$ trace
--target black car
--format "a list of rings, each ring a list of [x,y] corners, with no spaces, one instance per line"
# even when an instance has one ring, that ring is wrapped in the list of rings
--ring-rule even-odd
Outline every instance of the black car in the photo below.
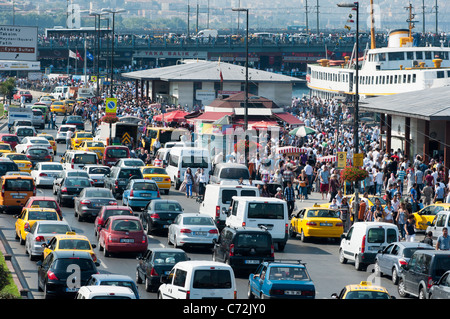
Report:
[[[84,131],[85,127],[82,117],[77,115],[71,115],[70,117],[69,115],[63,124],[68,125],[74,125],[76,126],[78,131]]]
[[[20,171],[17,164],[13,161],[7,158],[0,158],[0,176],[4,176],[7,172],[18,172]]]
[[[160,285],[160,280],[161,276],[167,276],[175,264],[182,261],[186,261],[190,259],[182,249],[174,248],[154,248],[146,251],[146,253],[141,257],[137,257],[138,263],[136,273],[136,283],[141,284],[145,281],[145,288],[147,292],[156,291]]]
[[[27,149],[25,154],[31,162],[33,166],[38,162],[51,162],[52,160],[52,155],[50,151],[50,150],[45,147],[39,146],[32,146]]]
[[[445,299],[449,300],[450,298],[450,270],[443,275],[441,277],[438,281],[434,283],[430,290],[429,297],[429,299]]]
[[[254,271],[262,261],[274,261],[274,247],[271,234],[266,230],[258,228],[245,227],[239,228],[225,227],[221,232],[219,238],[215,243],[213,251],[213,260],[228,263],[234,270],[247,270]]]
[[[51,297],[64,297],[73,298],[80,287],[85,285],[91,276],[98,272],[97,267],[99,264],[94,262],[89,252],[72,250],[73,251],[60,251],[51,251],[44,260],[37,262],[38,272],[38,291],[44,291],[44,297],[47,299]]]
[[[82,190],[79,196],[75,197],[74,202],[74,213],[78,220],[81,221],[89,217],[94,219],[98,214],[103,206],[119,205],[118,204],[111,191],[111,190],[106,188],[90,187]]]
[[[131,179],[144,179],[143,175],[139,167],[112,167],[110,173],[104,177],[104,187],[110,189],[115,197],[121,197],[128,184]]]
[[[398,292],[401,297],[414,296],[420,299],[425,299],[429,298],[430,289],[434,282],[437,282],[446,271],[450,270],[450,251],[422,250],[414,253],[406,265],[403,264],[398,285]]]
[[[169,226],[179,214],[183,212],[183,209],[177,200],[153,199],[147,206],[141,214],[141,221],[148,234],[149,234],[156,230],[167,230]]]
[[[91,183],[89,179],[84,177],[67,177],[62,180],[59,188],[56,195],[58,204],[62,207],[69,203],[74,203],[74,199],[80,194],[82,190],[88,187],[91,187]]]

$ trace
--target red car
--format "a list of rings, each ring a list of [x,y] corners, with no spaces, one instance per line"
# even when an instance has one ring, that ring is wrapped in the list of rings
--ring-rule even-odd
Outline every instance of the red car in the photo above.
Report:
[[[128,147],[124,146],[114,146],[113,145],[105,147],[104,153],[102,159],[102,165],[108,166],[110,167],[114,165],[119,159],[124,158],[130,158],[130,151]]]
[[[1,133],[0,136],[0,140],[1,142],[10,144],[12,150],[13,149],[14,151],[15,146],[20,143],[20,141],[17,135],[13,134],[5,133]]]
[[[62,221],[63,217],[62,216],[62,211],[59,205],[54,197],[42,196],[33,196],[28,199],[28,200],[25,205],[24,208],[29,208],[33,206],[36,206],[42,208],[51,208],[56,210]]]
[[[31,103],[33,98],[31,93],[30,92],[30,91],[19,90],[13,95],[13,99],[16,101],[20,101],[23,95],[25,98],[25,103]]]
[[[132,209],[126,206],[103,206],[100,211],[95,220],[94,224],[94,228],[95,236],[98,237],[100,233],[101,228],[103,228],[106,221],[110,216],[120,215],[133,216],[133,212]]]
[[[145,233],[140,220],[138,216],[127,216],[117,215],[109,217],[106,221],[104,228],[101,229],[98,242],[99,244],[99,250],[104,252],[104,257],[109,257],[111,253],[126,253],[143,254],[146,252],[148,245],[148,241],[146,233]]]

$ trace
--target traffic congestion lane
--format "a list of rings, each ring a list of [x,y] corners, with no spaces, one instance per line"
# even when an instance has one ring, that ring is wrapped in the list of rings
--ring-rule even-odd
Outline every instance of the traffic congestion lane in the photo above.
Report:
[[[355,270],[352,264],[341,265],[338,260],[338,253],[339,243],[325,240],[312,241],[308,243],[303,243],[298,239],[289,239],[284,252],[275,252],[275,259],[287,259],[300,260],[306,263],[309,272],[316,286],[316,299],[329,299],[332,293],[339,292],[346,284],[358,282],[372,279],[371,267],[365,272],[359,272]],[[35,298],[43,298],[43,294],[37,291],[37,273],[36,262],[30,262],[23,249],[14,238],[14,229],[15,217],[8,215],[0,215],[1,226],[5,225],[4,232],[23,271],[32,292]],[[114,273],[127,275],[134,279],[137,261],[134,257],[126,256],[113,256],[106,259],[96,247],[95,251],[101,263],[99,269],[100,273]],[[93,222],[79,222],[75,219],[73,207],[63,207],[63,216],[77,233],[87,236],[92,243],[99,245],[94,235]],[[162,197],[179,201],[185,212],[197,212],[199,205],[194,199],[188,199],[182,193],[171,190],[170,195],[162,195]],[[211,250],[188,248],[187,253],[192,260],[212,260]],[[164,233],[159,235],[149,235],[149,248],[158,247],[167,247],[167,237]],[[245,299],[247,295],[248,276],[238,275],[237,280],[238,298]],[[393,295],[398,297],[396,288],[388,278],[381,278],[380,283]],[[143,285],[139,285],[139,291],[144,299],[156,299],[156,293],[146,293]],[[59,160],[66,148],[65,144],[59,144],[55,161]],[[44,189],[38,188],[38,195],[53,196],[50,189]],[[296,202],[301,207],[314,204],[314,195],[309,202]],[[43,131],[55,135],[57,130],[45,129]],[[58,125],[62,118],[58,117]]]

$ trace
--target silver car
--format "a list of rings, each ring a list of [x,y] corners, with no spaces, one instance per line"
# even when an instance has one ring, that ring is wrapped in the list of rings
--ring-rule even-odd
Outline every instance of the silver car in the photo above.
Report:
[[[45,128],[45,117],[42,111],[38,109],[32,109],[33,114],[32,115],[32,122],[33,126],[38,128],[43,129]]]
[[[65,234],[73,230],[66,221],[38,221],[32,225],[32,226],[26,237],[25,244],[25,251],[31,261],[37,258],[41,258],[43,255],[44,248],[41,244],[47,244],[55,235],[60,234]]]
[[[406,265],[411,257],[415,251],[420,250],[435,250],[432,246],[427,244],[416,242],[393,242],[386,247],[377,254],[375,258],[375,273],[380,276],[385,275],[391,276],[392,281],[395,285],[398,284],[399,277],[398,275],[401,270],[401,265]]]
[[[429,298],[432,299],[450,299],[450,270],[445,272],[437,282],[433,284],[430,290],[430,293]]]
[[[83,170],[85,170],[89,176],[89,178],[93,181],[93,185],[96,187],[103,187],[104,185],[104,176],[110,173],[110,169],[108,166],[98,165],[87,165],[83,167]]]

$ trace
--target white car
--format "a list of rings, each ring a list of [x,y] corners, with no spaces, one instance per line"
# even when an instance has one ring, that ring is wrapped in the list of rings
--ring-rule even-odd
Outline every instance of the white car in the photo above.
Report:
[[[44,137],[24,137],[21,142],[21,143],[16,145],[15,149],[17,153],[26,153],[26,151],[29,147],[34,146],[44,146],[50,150],[51,155],[54,155],[53,148],[49,141]]]
[[[77,131],[76,130],[76,126],[74,125],[70,125],[64,124],[66,125],[61,125],[58,130],[56,135],[55,140],[58,143],[66,143],[66,139],[67,131],[70,130],[73,132]]]
[[[208,215],[197,213],[183,213],[178,215],[168,229],[168,243],[172,244],[176,247],[181,247],[185,245],[207,245],[212,247],[214,244],[214,240],[218,239],[219,232],[212,218]]]
[[[63,167],[61,163],[53,162],[38,162],[32,170],[31,175],[35,182],[36,186],[53,186],[53,182],[62,170],[63,172]]]
[[[145,164],[141,159],[133,158],[127,158],[123,159],[119,159],[115,165],[113,166],[126,167],[141,167],[145,166]]]
[[[82,168],[88,173],[90,179],[93,181],[95,187],[103,187],[104,185],[104,176],[110,173],[110,169],[108,166],[100,165],[87,165]]]

